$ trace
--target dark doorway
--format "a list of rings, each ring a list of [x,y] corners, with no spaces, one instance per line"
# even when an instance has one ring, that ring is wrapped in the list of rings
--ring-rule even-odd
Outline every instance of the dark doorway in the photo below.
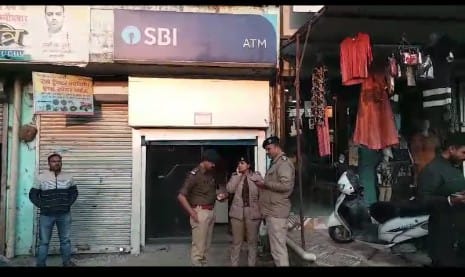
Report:
[[[221,156],[222,160],[216,167],[214,175],[218,188],[225,185],[231,174],[235,170],[237,160],[242,156],[246,156],[254,162],[254,147],[256,144],[256,140],[239,140],[235,141],[191,141],[149,142],[146,149],[146,239],[164,238],[173,237],[187,237],[191,235],[191,229],[188,216],[177,200],[177,194],[183,183],[186,176],[200,161],[202,152],[207,149],[216,149]]]

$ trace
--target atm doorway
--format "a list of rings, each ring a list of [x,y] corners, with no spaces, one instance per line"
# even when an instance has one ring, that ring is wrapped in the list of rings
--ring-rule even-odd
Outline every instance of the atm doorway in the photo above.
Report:
[[[188,216],[177,200],[177,194],[183,183],[186,176],[200,161],[203,151],[210,149],[216,150],[221,155],[221,161],[216,165],[214,176],[218,190],[220,186],[225,186],[231,175],[235,171],[238,159],[242,156],[249,158],[255,165],[257,146],[257,139],[244,140],[213,140],[191,141],[146,141],[146,158],[145,203],[145,237],[147,242],[153,239],[188,237],[192,234]],[[225,202],[217,202],[215,208],[217,224],[228,224],[229,205]]]

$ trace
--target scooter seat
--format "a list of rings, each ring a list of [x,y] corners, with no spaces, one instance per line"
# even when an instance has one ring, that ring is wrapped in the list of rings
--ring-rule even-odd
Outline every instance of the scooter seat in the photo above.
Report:
[[[373,204],[369,207],[370,214],[374,219],[380,223],[384,223],[389,220],[391,219],[399,216],[399,209],[393,204],[389,202],[377,202]]]
[[[405,202],[395,203],[387,202],[379,202],[375,203],[370,206],[370,214],[374,219],[380,223],[384,223],[389,220],[396,217],[411,217],[423,215],[427,215],[428,214],[425,206],[416,201],[409,201]]]

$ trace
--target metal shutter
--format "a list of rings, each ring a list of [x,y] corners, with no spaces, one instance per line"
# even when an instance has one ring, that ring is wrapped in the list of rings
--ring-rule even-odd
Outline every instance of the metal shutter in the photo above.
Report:
[[[130,251],[131,235],[131,200],[132,170],[132,136],[131,129],[128,125],[128,113],[127,104],[104,104],[97,108],[93,117],[67,117],[60,115],[41,115],[40,120],[39,141],[40,173],[48,170],[47,156],[54,151],[59,151],[63,156],[63,171],[73,175],[79,190],[79,196],[72,208],[72,217],[71,240],[74,253],[107,253],[123,251]],[[57,232],[55,227],[50,245],[49,253],[59,253],[59,242]],[[36,232],[36,248],[39,243],[38,232]]]

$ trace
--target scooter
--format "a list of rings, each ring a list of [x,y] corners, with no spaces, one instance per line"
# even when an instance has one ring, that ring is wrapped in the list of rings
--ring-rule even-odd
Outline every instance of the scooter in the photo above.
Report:
[[[363,197],[363,186],[361,186],[358,175],[349,170],[342,174],[337,183],[339,190],[341,193],[336,202],[334,211],[330,216],[328,220],[328,230],[330,238],[338,243],[348,243],[354,240],[368,244],[375,249],[382,250],[390,249],[394,252],[409,253],[413,253],[417,251],[416,247],[412,242],[417,239],[424,240],[428,234],[428,222],[429,216],[423,207],[414,201],[410,201],[401,205],[396,205],[389,202],[381,202],[375,203],[368,207]],[[402,245],[405,247],[397,247]]]

